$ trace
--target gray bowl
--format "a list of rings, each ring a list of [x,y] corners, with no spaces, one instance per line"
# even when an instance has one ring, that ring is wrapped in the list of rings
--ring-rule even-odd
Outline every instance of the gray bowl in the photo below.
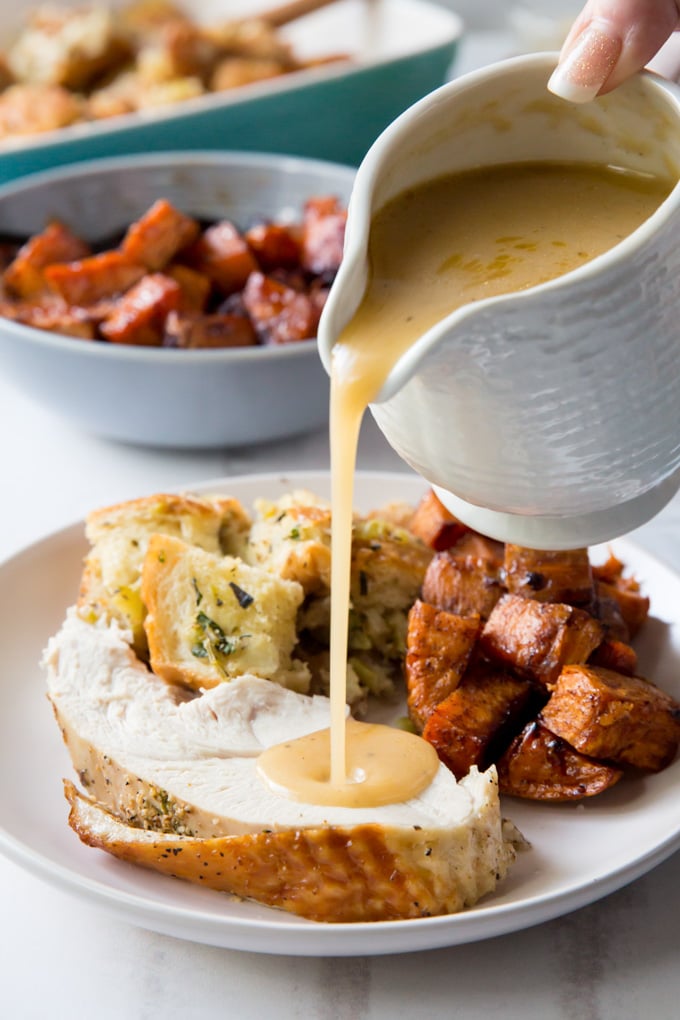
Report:
[[[132,443],[181,448],[209,448],[245,445],[311,431],[327,421],[329,386],[314,340],[281,346],[210,350],[180,350],[134,347],[75,339],[41,331],[0,318],[0,361],[4,375],[35,400],[89,433]],[[0,189],[0,232],[28,235],[42,229],[48,219],[57,217],[88,240],[101,239],[125,227],[162,196],[189,214],[206,219],[227,217],[244,226],[257,216],[297,219],[307,198],[330,193],[347,203],[354,176],[353,168],[321,161],[265,154],[203,152],[126,157],[89,162],[29,176]]]

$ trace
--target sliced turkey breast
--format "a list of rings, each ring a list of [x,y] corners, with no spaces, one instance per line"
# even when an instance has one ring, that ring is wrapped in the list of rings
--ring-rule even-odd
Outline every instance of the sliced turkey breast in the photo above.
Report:
[[[193,696],[163,682],[138,661],[116,623],[91,625],[72,612],[45,652],[49,696],[88,800],[69,789],[72,826],[83,840],[121,857],[220,889],[324,920],[352,920],[420,916],[458,910],[494,889],[515,855],[512,845],[503,836],[495,772],[472,772],[459,784],[443,765],[428,788],[409,801],[372,808],[327,807],[297,802],[276,792],[258,775],[257,756],[267,747],[328,726],[328,699],[302,695],[249,675]],[[347,882],[347,898],[338,889]]]

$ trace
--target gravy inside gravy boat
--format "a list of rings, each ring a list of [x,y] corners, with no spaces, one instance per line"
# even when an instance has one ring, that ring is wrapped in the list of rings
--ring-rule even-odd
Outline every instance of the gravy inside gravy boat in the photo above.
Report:
[[[356,376],[353,400],[367,405],[393,448],[434,487],[440,499],[460,520],[493,537],[535,547],[566,548],[596,543],[632,529],[652,517],[680,487],[680,88],[645,72],[591,105],[574,106],[555,97],[545,88],[556,61],[555,54],[535,54],[504,62],[449,83],[410,108],[379,137],[359,168],[350,202],[344,260],[322,315],[319,333],[320,354],[331,375]]]

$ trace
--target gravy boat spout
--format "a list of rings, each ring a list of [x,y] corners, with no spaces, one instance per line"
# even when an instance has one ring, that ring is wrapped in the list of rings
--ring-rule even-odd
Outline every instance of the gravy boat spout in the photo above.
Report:
[[[496,64],[447,84],[406,111],[377,139],[359,168],[350,201],[343,262],[324,309],[319,330],[319,350],[330,373],[333,345],[359,308],[369,283],[371,226],[376,213],[403,191],[459,171],[510,163],[560,163],[609,166],[672,181],[670,193],[634,232],[582,266],[537,286],[464,305],[430,328],[392,365],[370,412],[397,453],[432,485],[446,507],[468,525],[500,539],[543,548],[570,548],[606,540],[648,521],[680,487],[680,211],[680,88],[649,73],[639,74],[609,95],[579,107],[552,96],[545,87],[556,63],[556,54],[532,54]],[[389,337],[375,335],[366,342],[387,344]]]

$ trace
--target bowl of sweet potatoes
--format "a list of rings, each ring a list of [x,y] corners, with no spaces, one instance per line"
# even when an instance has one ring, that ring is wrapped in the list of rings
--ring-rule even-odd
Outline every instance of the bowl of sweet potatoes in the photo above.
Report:
[[[0,361],[5,374],[30,397],[89,433],[125,442],[180,448],[212,448],[244,445],[298,434],[322,426],[328,414],[328,381],[317,352],[316,325],[342,255],[346,210],[355,171],[340,164],[274,154],[199,152],[113,158],[81,163],[26,177],[0,189]]]

